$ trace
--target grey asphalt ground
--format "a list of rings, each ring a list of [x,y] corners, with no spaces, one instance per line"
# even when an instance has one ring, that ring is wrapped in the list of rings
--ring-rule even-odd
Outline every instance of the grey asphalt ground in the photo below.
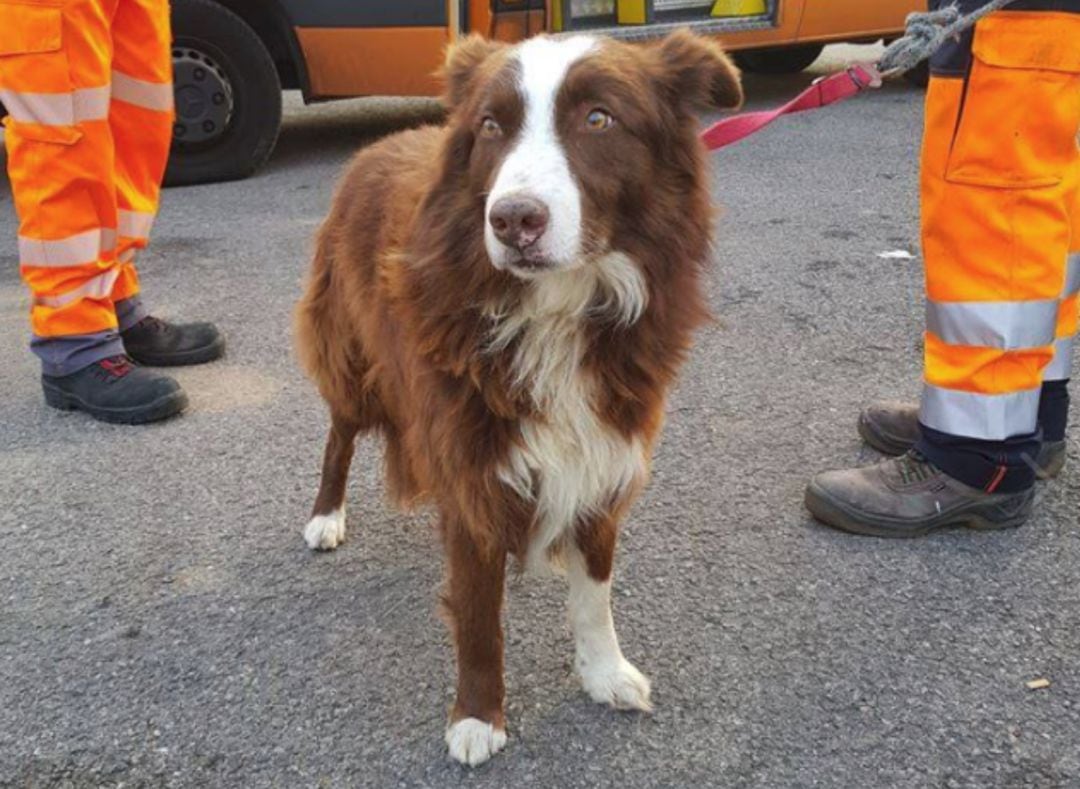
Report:
[[[147,296],[164,318],[214,318],[229,336],[226,361],[177,373],[193,402],[182,420],[144,429],[107,426],[43,407],[28,342],[27,299],[18,277],[10,194],[0,189],[0,772],[1,786],[447,787],[1080,787],[1080,458],[1073,443],[1065,478],[1040,488],[1038,515],[1023,528],[1005,533],[949,533],[906,543],[851,537],[814,524],[801,506],[804,483],[815,470],[874,462],[854,433],[856,411],[869,400],[916,396],[920,374],[921,262],[877,258],[885,250],[918,251],[917,165],[922,92],[900,84],[823,113],[794,118],[713,157],[715,194],[725,207],[709,292],[722,323],[703,332],[673,401],[653,480],[626,526],[617,568],[616,618],[626,654],[654,680],[654,715],[621,714],[591,704],[574,679],[561,579],[512,579],[506,624],[510,746],[475,773],[449,762],[441,737],[454,679],[448,637],[435,609],[442,564],[430,518],[397,516],[382,504],[377,445],[361,446],[349,495],[350,540],[333,555],[309,554],[300,536],[316,487],[327,416],[290,354],[290,316],[335,179],[353,149],[388,130],[432,117],[429,103],[355,102],[302,109],[292,99],[281,143],[269,167],[246,182],[170,190],[141,270]],[[776,103],[807,82],[805,78],[747,79],[752,108]],[[1043,676],[1051,687],[1031,692],[1024,682]]]

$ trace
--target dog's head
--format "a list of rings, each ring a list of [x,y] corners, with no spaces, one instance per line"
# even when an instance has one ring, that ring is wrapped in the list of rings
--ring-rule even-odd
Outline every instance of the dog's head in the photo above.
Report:
[[[620,223],[646,221],[641,216],[663,191],[669,204],[698,185],[687,180],[697,176],[696,112],[703,109],[736,107],[743,100],[738,72],[715,42],[679,31],[654,44],[638,46],[593,37],[535,38],[512,47],[471,36],[450,49],[445,69],[446,91],[454,142],[449,153],[452,167],[468,180],[470,192],[483,198],[484,246],[493,266],[526,279],[583,265],[619,247]]]

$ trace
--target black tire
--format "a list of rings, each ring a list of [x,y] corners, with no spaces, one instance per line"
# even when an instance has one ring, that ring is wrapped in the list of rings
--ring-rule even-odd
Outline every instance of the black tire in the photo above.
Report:
[[[734,60],[741,70],[751,73],[768,74],[789,74],[801,72],[812,64],[821,54],[824,48],[823,44],[807,44],[803,45],[772,49],[743,51],[734,53]]]
[[[241,179],[250,176],[269,158],[277,140],[282,118],[282,89],[275,65],[267,49],[253,29],[238,16],[213,0],[172,0],[173,55],[177,116],[165,184],[171,186]],[[200,71],[211,76],[203,84],[195,81]],[[184,76],[190,70],[194,77]]]
[[[929,83],[930,75],[929,60],[924,60],[916,66],[904,73],[904,77],[910,84],[923,89],[927,88]]]

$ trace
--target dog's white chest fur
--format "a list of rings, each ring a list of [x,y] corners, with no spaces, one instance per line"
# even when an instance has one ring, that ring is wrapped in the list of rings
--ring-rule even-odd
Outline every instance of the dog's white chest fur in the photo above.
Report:
[[[598,383],[590,372],[581,368],[585,350],[584,321],[598,287],[605,291],[604,310],[614,310],[616,319],[634,321],[644,307],[644,286],[636,267],[622,256],[608,256],[613,259],[589,269],[566,272],[534,283],[522,303],[510,313],[498,315],[492,342],[495,347],[507,347],[516,336],[518,340],[513,366],[517,383],[528,389],[540,415],[521,423],[521,444],[514,447],[498,475],[503,482],[536,504],[537,520],[526,563],[532,569],[542,566],[551,547],[584,516],[600,511],[645,474],[644,447],[639,439],[625,437],[602,421],[597,413],[595,396]]]

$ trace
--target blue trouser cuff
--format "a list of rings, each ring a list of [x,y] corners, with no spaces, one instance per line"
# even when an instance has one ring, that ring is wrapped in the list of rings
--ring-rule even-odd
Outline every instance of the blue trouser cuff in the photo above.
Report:
[[[920,424],[921,438],[914,448],[948,475],[972,487],[993,492],[1017,492],[1026,490],[1033,486],[1039,473],[1036,460],[1043,442],[1060,441],[1065,439],[1070,399],[1067,387],[1070,382],[1066,380],[1044,381],[1040,394],[1037,433],[1012,437],[1003,441],[988,441],[947,434]]]
[[[1042,442],[1041,430],[1029,435],[1012,437],[1002,441],[987,441],[947,434],[920,424],[921,437],[914,448],[949,476],[971,487],[988,492],[1009,493],[1025,491],[1034,486],[1036,479],[1036,461]]]
[[[98,361],[125,353],[118,331],[110,330],[104,332],[82,335],[70,335],[55,337],[42,337],[34,336],[31,341],[31,349],[41,360],[43,374],[50,376],[67,376]]]

